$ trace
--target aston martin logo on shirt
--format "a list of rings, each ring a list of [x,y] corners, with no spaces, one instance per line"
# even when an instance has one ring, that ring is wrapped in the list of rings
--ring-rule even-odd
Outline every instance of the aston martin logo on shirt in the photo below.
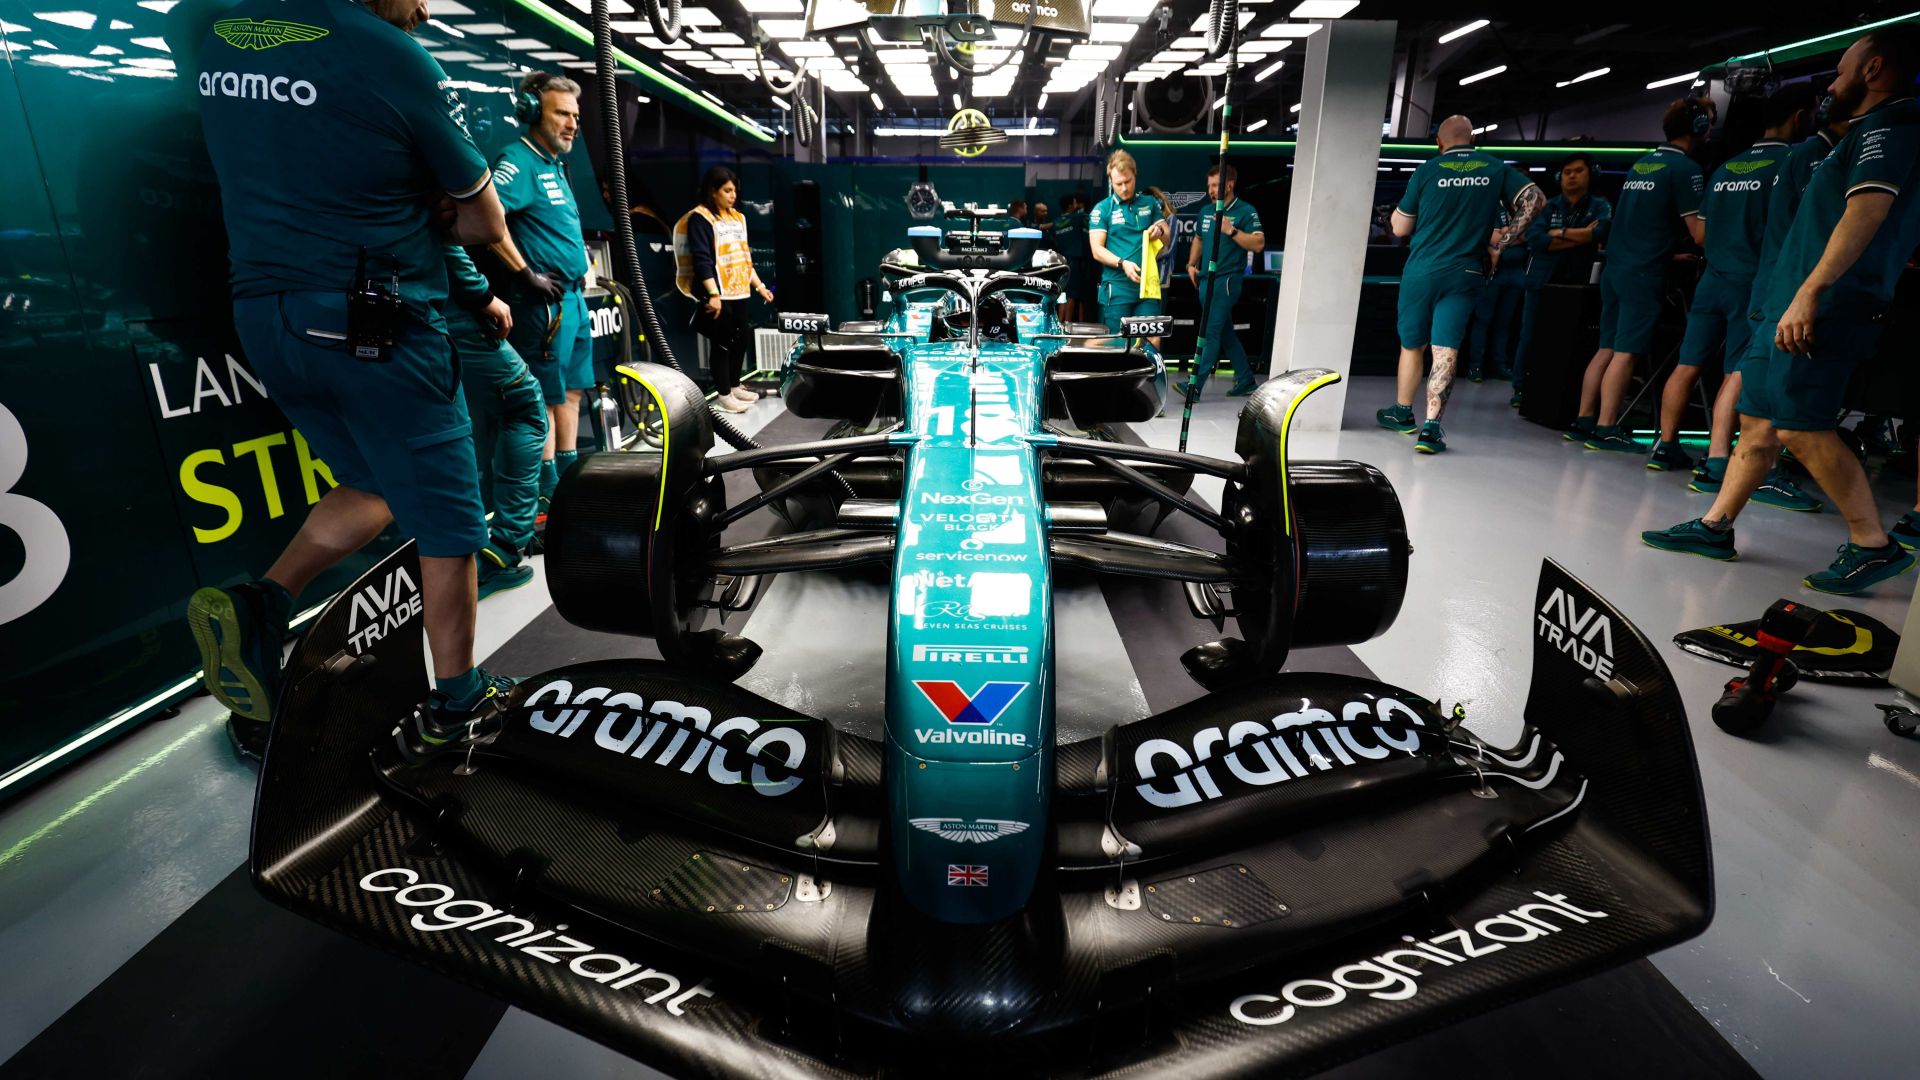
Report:
[[[1774,160],[1763,159],[1747,161],[1730,161],[1726,163],[1726,168],[1731,172],[1737,175],[1743,175],[1773,166],[1776,162]]]
[[[1028,823],[1008,820],[992,819],[967,820],[960,818],[927,818],[910,818],[910,823],[916,828],[955,842],[989,843],[1002,837],[1016,835],[1029,829]]]
[[[1636,174],[1647,175],[1660,171],[1667,167],[1665,163],[1657,163],[1642,162],[1634,164],[1633,169]]]
[[[304,43],[324,37],[330,33],[329,29],[283,20],[258,20],[241,16],[214,21],[213,32],[231,46],[244,50],[264,50],[291,43]]]
[[[1442,168],[1458,172],[1472,172],[1487,167],[1489,163],[1483,160],[1475,159],[1458,161],[1444,160],[1439,163]]]

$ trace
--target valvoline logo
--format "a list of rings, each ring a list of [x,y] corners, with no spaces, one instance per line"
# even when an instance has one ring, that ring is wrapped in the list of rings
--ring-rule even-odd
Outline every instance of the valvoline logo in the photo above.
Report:
[[[1029,683],[1012,681],[987,681],[969,695],[956,682],[941,680],[915,680],[914,684],[951,725],[992,725],[1028,687]]]

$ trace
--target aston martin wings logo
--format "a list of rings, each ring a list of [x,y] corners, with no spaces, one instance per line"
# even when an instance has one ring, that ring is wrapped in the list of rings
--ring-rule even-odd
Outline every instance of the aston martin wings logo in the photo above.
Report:
[[[1773,166],[1776,161],[1763,159],[1748,161],[1730,161],[1726,163],[1726,168],[1731,172],[1737,175],[1743,175]]]
[[[1665,163],[1656,163],[1643,162],[1634,164],[1633,169],[1636,174],[1647,175],[1660,171],[1667,167]]]
[[[1017,835],[1029,829],[1028,823],[1007,820],[983,819],[972,821],[959,818],[911,818],[910,823],[916,828],[955,842],[987,843],[1005,836]]]
[[[326,36],[330,33],[329,29],[283,20],[258,20],[242,17],[216,20],[213,25],[214,33],[231,46],[244,50],[265,50],[286,44],[312,41]]]
[[[1483,160],[1475,159],[1461,161],[1442,161],[1438,163],[1444,168],[1456,172],[1472,172],[1487,167],[1489,163]]]

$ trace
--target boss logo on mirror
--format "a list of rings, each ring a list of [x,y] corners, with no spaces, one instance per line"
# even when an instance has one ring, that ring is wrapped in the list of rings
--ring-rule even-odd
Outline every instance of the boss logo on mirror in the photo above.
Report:
[[[829,317],[824,314],[815,314],[797,313],[795,314],[780,314],[779,319],[779,328],[783,333],[803,334],[828,332],[830,325]]]

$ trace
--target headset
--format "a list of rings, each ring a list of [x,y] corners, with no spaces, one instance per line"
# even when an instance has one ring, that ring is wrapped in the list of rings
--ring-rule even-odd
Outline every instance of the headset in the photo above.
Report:
[[[1704,138],[1711,132],[1714,120],[1712,111],[1705,98],[1693,95],[1690,87],[1688,102],[1688,111],[1690,118],[1690,128],[1693,135]]]
[[[1829,124],[1832,119],[1834,96],[1830,93],[1822,96],[1815,108],[1814,121],[1817,130],[1824,130]]]
[[[516,118],[529,127],[535,127],[540,123],[543,107],[543,94],[555,76],[541,71],[529,77],[514,94],[514,113]]]

